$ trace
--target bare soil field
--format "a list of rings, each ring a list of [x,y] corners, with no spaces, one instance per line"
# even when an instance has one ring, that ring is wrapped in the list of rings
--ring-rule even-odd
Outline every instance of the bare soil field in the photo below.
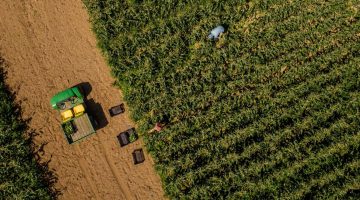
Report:
[[[143,147],[142,139],[123,148],[119,147],[116,135],[134,125],[128,117],[128,113],[111,118],[107,112],[108,108],[122,102],[121,93],[111,85],[114,80],[110,77],[110,70],[96,46],[96,40],[91,30],[86,11],[80,0],[65,0],[57,1],[35,0],[1,0],[0,5],[0,52],[9,65],[7,83],[16,94],[16,101],[21,105],[23,118],[30,119],[29,127],[39,134],[35,138],[35,143],[40,146],[44,144],[42,153],[40,154],[42,163],[49,161],[49,168],[54,171],[58,179],[55,188],[61,191],[60,199],[164,199],[160,179],[153,167],[153,162],[150,156],[146,153],[144,163],[134,166],[131,154],[132,150]],[[55,93],[82,82],[88,82],[91,86],[91,91],[88,97],[94,104],[100,116],[104,127],[98,130],[96,134],[77,144],[68,145],[60,129],[60,117],[57,112],[51,109],[49,100]]]

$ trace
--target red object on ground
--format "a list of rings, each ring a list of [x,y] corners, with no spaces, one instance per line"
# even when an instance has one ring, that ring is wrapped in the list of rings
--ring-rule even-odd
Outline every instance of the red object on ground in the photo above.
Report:
[[[156,123],[156,124],[154,128],[155,131],[160,132],[162,129],[162,127],[160,123]]]

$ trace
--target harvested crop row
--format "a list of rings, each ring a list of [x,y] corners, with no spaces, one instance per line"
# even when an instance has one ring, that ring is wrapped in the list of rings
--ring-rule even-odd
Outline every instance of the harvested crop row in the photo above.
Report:
[[[233,199],[246,198],[253,199],[276,198],[286,194],[288,198],[306,198],[310,197],[327,198],[333,196],[349,196],[353,180],[360,176],[357,166],[360,155],[357,146],[359,126],[360,35],[360,4],[356,1],[290,1],[286,2],[273,0],[267,1],[168,1],[161,3],[149,1],[131,1],[121,2],[113,1],[83,0],[90,14],[99,45],[106,56],[119,86],[124,92],[125,98],[132,109],[132,115],[145,137],[148,149],[153,155],[167,195],[172,198],[197,199]],[[226,32],[216,41],[207,40],[208,31],[220,24],[226,26]],[[147,130],[158,121],[170,121],[169,126],[159,133],[148,135]],[[342,187],[340,195],[333,192]]]

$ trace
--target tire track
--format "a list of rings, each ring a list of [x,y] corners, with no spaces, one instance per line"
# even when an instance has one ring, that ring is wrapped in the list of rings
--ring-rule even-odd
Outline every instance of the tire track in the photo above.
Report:
[[[75,144],[75,149],[78,156],[79,154],[79,158],[78,162],[82,172],[83,172],[83,176],[84,176],[88,185],[89,185],[93,195],[99,200],[101,199],[98,194],[98,192],[96,188],[96,186],[92,181],[88,175],[89,174],[87,168],[86,164],[87,165],[81,150],[78,145]]]

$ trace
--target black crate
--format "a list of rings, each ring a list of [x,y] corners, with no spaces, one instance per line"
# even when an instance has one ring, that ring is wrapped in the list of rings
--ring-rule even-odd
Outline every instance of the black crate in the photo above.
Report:
[[[109,111],[111,117],[118,115],[124,112],[125,111],[124,104],[121,104],[110,108]]]
[[[117,137],[117,138],[119,141],[121,147],[125,146],[132,142],[134,142],[137,138],[138,140],[138,136],[135,130],[135,128],[130,128],[132,129],[129,129],[125,131],[120,133]]]
[[[142,149],[137,149],[135,150],[134,150],[132,154],[133,156],[134,164],[139,164],[143,162],[144,162],[145,158],[144,153]]]
[[[128,132],[124,132],[120,133],[117,137],[117,138],[119,141],[121,147],[122,147],[130,143],[129,139],[129,135]]]

